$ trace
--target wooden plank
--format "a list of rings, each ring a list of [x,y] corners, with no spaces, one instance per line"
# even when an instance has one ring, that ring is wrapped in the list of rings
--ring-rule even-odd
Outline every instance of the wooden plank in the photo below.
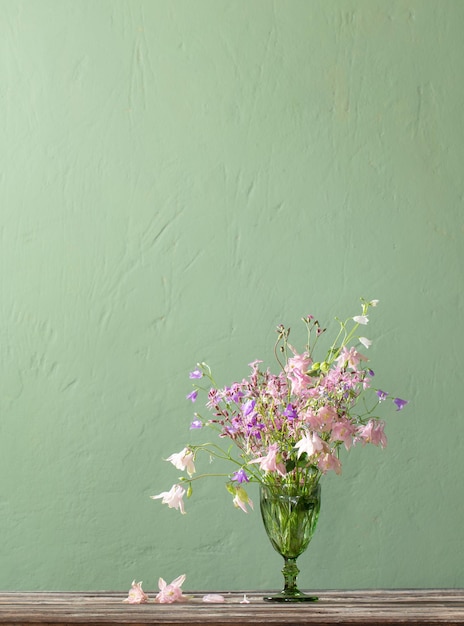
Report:
[[[244,592],[222,592],[226,601],[222,604],[209,604],[202,601],[203,593],[194,593],[188,603],[167,605],[154,604],[130,605],[123,602],[128,593],[112,592],[0,592],[0,626],[42,625],[65,626],[75,626],[79,624],[116,626],[121,625],[139,626],[156,623],[161,626],[231,626],[235,624],[250,626],[267,623],[271,626],[287,626],[303,624],[362,626],[385,626],[395,624],[433,624],[464,625],[464,590],[452,589],[413,590],[326,590],[317,592],[320,602],[308,604],[272,604],[264,602],[262,598],[267,592],[245,592],[249,601],[248,605],[242,603]],[[151,598],[155,598],[156,592],[148,593]]]

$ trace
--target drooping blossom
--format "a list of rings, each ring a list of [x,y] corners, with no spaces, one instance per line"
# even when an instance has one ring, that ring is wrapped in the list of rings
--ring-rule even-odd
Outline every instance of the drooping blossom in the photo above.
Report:
[[[317,434],[313,432],[314,433],[306,433],[295,445],[295,447],[298,451],[297,458],[299,459],[303,453],[306,453],[310,458],[314,453],[322,451],[324,447],[324,443]]]
[[[389,395],[388,392],[382,391],[384,390],[379,389],[376,393],[378,397],[380,402],[384,401],[388,396]]]
[[[366,325],[368,324],[368,316],[364,315],[359,315],[361,316],[355,316],[352,318],[357,324]]]
[[[362,345],[367,349],[372,345],[372,341],[368,339],[365,337],[359,337],[359,340]]]
[[[231,476],[231,480],[235,481],[239,483],[249,482],[249,478],[247,474],[243,468],[241,468],[237,471]]]
[[[370,419],[365,426],[361,428],[358,434],[361,439],[364,443],[368,443],[385,448],[387,444],[387,438],[384,432],[385,422],[382,420]]]
[[[286,472],[284,464],[278,460],[279,449],[277,443],[269,445],[268,454],[266,455],[249,461],[249,463],[259,463],[260,469],[266,472],[277,472],[283,476],[285,476]]]
[[[154,601],[157,603],[166,603],[170,604],[176,602],[184,602],[188,600],[188,596],[182,594],[181,586],[185,580],[186,576],[185,574],[178,577],[169,584],[162,578],[159,578],[158,585],[160,590]]]
[[[175,453],[169,456],[166,460],[170,462],[178,469],[182,470],[182,471],[186,470],[190,477],[195,473],[194,456],[192,452],[189,448],[185,448],[178,453]]]
[[[330,470],[334,470],[336,474],[341,474],[341,463],[337,457],[330,453],[327,452],[320,455],[317,462],[319,469],[324,473]]]
[[[187,393],[186,399],[190,400],[193,402],[195,402],[197,398],[198,394],[198,390],[194,389],[196,390],[194,390],[188,394]]]
[[[191,379],[201,379],[203,376],[203,374],[201,370],[197,369],[190,372],[189,377]]]
[[[394,403],[397,407],[397,411],[399,411],[403,409],[408,403],[408,401],[400,399],[401,398],[395,398],[393,401]]]
[[[333,442],[342,441],[344,444],[346,449],[349,450],[352,446],[354,437],[356,433],[356,428],[351,422],[351,421],[345,418],[342,418],[333,425],[331,432],[330,440]]]
[[[142,581],[138,583],[134,580],[128,594],[127,598],[122,601],[130,604],[136,604],[147,603],[149,600],[148,595],[143,591],[142,586]]]
[[[149,496],[153,499],[162,499],[162,504],[167,504],[169,508],[179,509],[182,514],[186,514],[185,513],[183,498],[186,492],[181,486],[182,485],[176,484],[178,485],[173,485],[169,492],[163,492],[159,494],[154,496]]]
[[[240,508],[242,510],[246,513],[249,513],[245,505],[249,505],[251,509],[255,509],[252,501],[243,487],[236,487],[235,497],[233,499],[233,503],[236,508]]]
[[[203,423],[202,422],[199,418],[196,418],[191,422],[190,427],[191,430],[196,429],[200,429],[203,427]]]

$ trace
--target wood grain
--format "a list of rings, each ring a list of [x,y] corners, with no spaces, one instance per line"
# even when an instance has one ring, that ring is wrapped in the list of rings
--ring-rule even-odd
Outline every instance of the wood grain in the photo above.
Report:
[[[464,590],[452,589],[429,589],[425,590],[407,590],[311,591],[319,596],[318,603],[281,605],[264,602],[262,598],[267,592],[221,592],[226,601],[221,604],[211,604],[203,602],[202,597],[207,592],[193,593],[189,602],[181,604],[162,605],[151,602],[143,605],[129,605],[123,602],[128,593],[109,592],[0,592],[0,626],[40,625],[67,626],[80,624],[95,625],[121,625],[140,626],[148,624],[167,626],[219,626],[268,624],[272,626],[291,626],[303,624],[315,624],[322,626],[337,624],[355,626],[368,625],[385,626],[395,624],[446,624],[450,626],[464,624]],[[250,601],[248,605],[241,602],[245,593]],[[156,593],[147,592],[153,599]]]

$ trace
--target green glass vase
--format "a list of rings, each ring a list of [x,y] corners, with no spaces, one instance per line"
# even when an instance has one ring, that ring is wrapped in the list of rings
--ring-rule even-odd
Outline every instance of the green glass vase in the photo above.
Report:
[[[282,602],[312,602],[317,601],[317,597],[305,594],[298,589],[296,582],[299,571],[296,562],[297,558],[307,549],[315,531],[320,510],[321,496],[321,485],[317,482],[303,487],[296,485],[284,485],[280,487],[274,486],[260,485],[260,506],[262,518],[266,532],[273,547],[284,558],[284,566],[282,572],[284,579],[284,587],[282,591],[275,595],[263,597],[265,601]]]

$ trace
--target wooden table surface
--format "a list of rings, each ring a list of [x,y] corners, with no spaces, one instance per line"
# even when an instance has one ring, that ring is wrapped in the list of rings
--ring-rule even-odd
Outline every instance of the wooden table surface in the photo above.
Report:
[[[193,593],[187,603],[159,604],[152,603],[132,605],[122,602],[128,593],[109,592],[0,592],[0,626],[40,624],[59,626],[80,624],[95,625],[137,625],[156,624],[166,626],[198,625],[219,626],[268,624],[274,626],[309,624],[327,625],[342,624],[353,626],[361,625],[424,624],[464,624],[464,590],[451,589],[404,590],[317,591],[319,602],[306,604],[276,604],[263,601],[264,592],[245,592],[250,603],[242,603],[244,592],[221,592],[225,599],[225,603],[217,604],[203,602],[203,593]],[[157,593],[147,591],[153,599]]]

